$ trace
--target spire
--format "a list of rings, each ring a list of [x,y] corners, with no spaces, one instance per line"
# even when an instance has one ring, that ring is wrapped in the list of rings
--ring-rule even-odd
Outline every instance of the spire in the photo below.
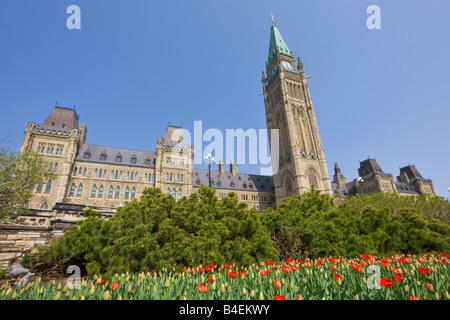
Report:
[[[277,27],[275,23],[271,25],[271,35],[270,42],[268,60],[269,65],[273,59],[276,55],[277,51],[276,47],[278,47],[280,53],[288,56],[292,57],[291,52],[287,46]]]

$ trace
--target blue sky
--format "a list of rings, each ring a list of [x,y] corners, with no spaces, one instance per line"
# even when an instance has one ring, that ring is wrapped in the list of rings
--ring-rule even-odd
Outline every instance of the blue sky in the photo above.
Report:
[[[42,123],[56,104],[65,107],[76,106],[81,122],[88,126],[87,143],[147,150],[155,150],[157,137],[164,134],[168,122],[181,125],[193,133],[194,120],[203,120],[203,129],[266,129],[261,78],[268,52],[272,11],[285,41],[296,57],[300,56],[307,75],[315,75],[308,81],[330,173],[336,160],[349,181],[356,178],[360,160],[375,157],[384,171],[397,176],[402,165],[414,164],[424,177],[432,179],[438,196],[448,197],[450,184],[449,149],[450,50],[448,17],[450,2],[446,0],[419,1],[355,0],[278,1],[250,0],[244,1],[172,0],[164,1],[44,0],[38,1],[9,0],[2,2],[0,9],[0,137],[13,140],[12,149],[19,150],[28,121]],[[81,30],[66,29],[67,7],[73,3],[81,8]],[[370,30],[366,27],[367,7],[374,4],[381,8],[381,30]],[[241,172],[260,173],[260,165],[240,165]]]

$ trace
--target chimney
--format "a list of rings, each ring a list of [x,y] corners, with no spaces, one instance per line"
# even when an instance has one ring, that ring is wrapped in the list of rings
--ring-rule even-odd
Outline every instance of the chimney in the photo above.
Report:
[[[230,164],[230,173],[234,176],[236,172],[235,164],[233,160]]]
[[[219,171],[220,175],[223,175],[224,173],[224,165],[223,160],[220,160],[219,163]]]

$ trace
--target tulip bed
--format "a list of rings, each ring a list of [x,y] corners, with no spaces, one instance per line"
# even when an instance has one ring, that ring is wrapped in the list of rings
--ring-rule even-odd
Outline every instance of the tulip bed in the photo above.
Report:
[[[400,255],[381,258],[365,254],[352,259],[329,257],[313,260],[307,259],[298,261],[292,259],[282,262],[265,261],[245,267],[232,264],[200,266],[193,268],[186,268],[180,272],[164,269],[159,272],[129,274],[131,273],[117,274],[111,279],[107,280],[97,276],[81,280],[80,288],[72,288],[67,284],[57,284],[54,280],[43,285],[39,277],[24,288],[16,287],[5,284],[0,289],[0,300],[20,299],[25,300],[179,300],[306,300],[354,299],[367,300],[421,300],[430,299],[449,300],[450,272],[450,255],[441,253],[420,256]]]

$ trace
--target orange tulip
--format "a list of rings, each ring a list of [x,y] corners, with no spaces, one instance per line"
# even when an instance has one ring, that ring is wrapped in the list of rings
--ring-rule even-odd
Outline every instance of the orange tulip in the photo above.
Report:
[[[275,280],[274,282],[274,286],[279,289],[281,288],[282,284],[280,280]]]
[[[285,274],[291,273],[289,272],[291,271],[290,267],[283,267],[283,269],[282,269]]]
[[[267,270],[263,269],[260,271],[260,272],[262,276],[266,276],[269,272]]]
[[[410,300],[418,300],[420,299],[414,296],[410,296]]]
[[[274,300],[287,300],[284,296],[280,295],[275,295],[274,298]]]

